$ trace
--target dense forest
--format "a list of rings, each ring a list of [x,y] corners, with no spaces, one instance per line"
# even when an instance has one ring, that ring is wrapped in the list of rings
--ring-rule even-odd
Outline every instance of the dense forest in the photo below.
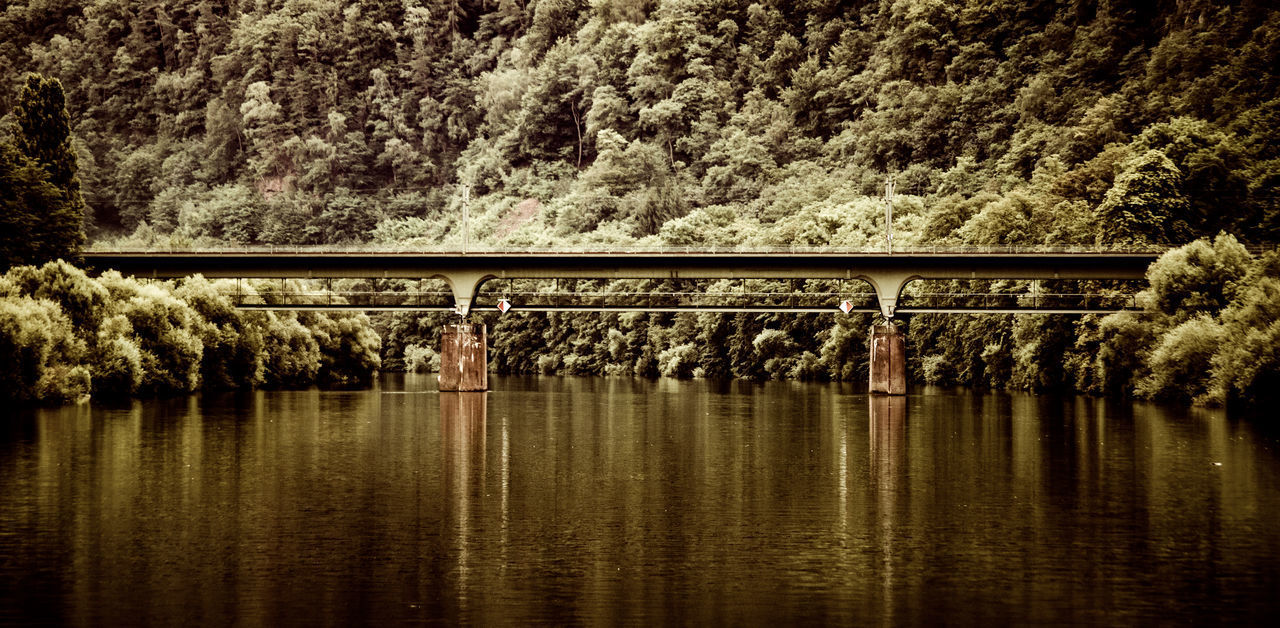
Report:
[[[883,247],[881,190],[887,175],[896,179],[894,242],[969,245],[1185,245],[1153,267],[1142,314],[1073,317],[918,316],[908,322],[914,379],[940,383],[1124,393],[1216,403],[1259,397],[1280,366],[1275,256],[1253,257],[1240,243],[1271,246],[1280,238],[1280,98],[1280,11],[1265,0],[1086,1],[801,0],[241,0],[16,0],[0,13],[1,112],[16,111],[29,72],[58,80],[65,90],[89,241],[150,246],[289,244],[457,245],[462,186],[472,189],[470,238],[484,246],[829,246],[858,249]],[[855,379],[864,377],[867,316],[693,315],[509,316],[491,319],[495,369],[506,371]],[[429,364],[439,316],[379,317],[386,367]],[[981,290],[1017,290],[1012,281],[981,286]]]

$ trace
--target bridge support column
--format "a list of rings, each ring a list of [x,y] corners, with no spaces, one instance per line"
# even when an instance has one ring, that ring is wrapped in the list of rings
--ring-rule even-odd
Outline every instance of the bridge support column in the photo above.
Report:
[[[872,326],[870,341],[870,372],[869,391],[873,394],[906,395],[906,362],[905,335],[893,322],[883,325]]]
[[[487,379],[487,330],[484,324],[451,324],[445,326],[442,332],[439,390],[443,392],[471,392],[488,390]]]

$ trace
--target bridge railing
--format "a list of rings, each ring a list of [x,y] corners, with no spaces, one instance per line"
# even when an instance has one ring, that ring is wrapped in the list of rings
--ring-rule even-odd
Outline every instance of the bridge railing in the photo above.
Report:
[[[605,244],[571,247],[489,246],[468,246],[464,252],[459,246],[443,245],[428,247],[361,244],[338,245],[240,246],[159,247],[123,246],[94,244],[85,253],[137,253],[223,255],[341,255],[364,254],[425,255],[487,255],[510,254],[573,255],[625,254],[685,255],[798,254],[860,255],[877,254],[887,255],[1024,254],[1046,253],[1111,254],[1160,254],[1172,248],[1167,246],[1120,246],[1116,247],[1015,245],[999,246],[920,245],[895,246],[891,252],[883,248],[857,249],[834,246],[791,246],[779,247],[735,246],[659,247],[645,246],[613,246]],[[1252,245],[1247,247],[1255,255],[1275,247]]]
[[[995,293],[940,292],[930,293],[903,294],[896,305],[900,309],[926,310],[930,309],[949,310],[958,309],[985,310],[1061,310],[1101,311],[1132,310],[1140,309],[1136,294],[1078,293]]]

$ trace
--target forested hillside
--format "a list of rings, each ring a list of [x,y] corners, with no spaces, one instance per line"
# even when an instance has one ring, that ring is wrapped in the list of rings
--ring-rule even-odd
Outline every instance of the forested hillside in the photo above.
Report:
[[[91,240],[126,238],[140,244],[368,242],[419,246],[459,241],[460,185],[474,188],[472,238],[493,246],[610,244],[882,247],[878,194],[888,174],[897,179],[895,241],[979,244],[1180,244],[1224,231],[1249,244],[1280,239],[1280,109],[1275,68],[1280,67],[1280,12],[1267,0],[1088,1],[580,0],[199,0],[14,0],[0,14],[0,111],[11,111],[27,71],[59,79],[67,92]],[[539,359],[523,359],[530,346],[506,346],[496,329],[497,362],[505,368],[604,372],[857,378],[866,320],[718,317],[593,318],[570,324],[545,317],[502,321],[538,339]],[[1095,365],[1050,367],[1047,356],[1073,349],[1092,360],[1097,319],[956,318],[912,321],[916,376],[934,381],[1098,390]],[[431,321],[401,319],[385,323],[389,365],[430,336]],[[718,358],[698,338],[740,338]],[[572,343],[562,341],[564,325],[577,330]]]

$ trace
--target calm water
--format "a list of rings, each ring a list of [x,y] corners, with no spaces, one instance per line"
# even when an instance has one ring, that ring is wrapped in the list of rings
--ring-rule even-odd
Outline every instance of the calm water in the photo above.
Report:
[[[0,623],[319,625],[394,623],[718,624],[1005,623],[1263,622],[1280,613],[1280,457],[1275,436],[1216,412],[1109,403],[1084,398],[928,393],[878,402],[841,386],[780,383],[761,385],[616,379],[494,378],[495,393],[437,394],[431,377],[386,377],[377,391],[275,392],[24,412],[0,424]]]

